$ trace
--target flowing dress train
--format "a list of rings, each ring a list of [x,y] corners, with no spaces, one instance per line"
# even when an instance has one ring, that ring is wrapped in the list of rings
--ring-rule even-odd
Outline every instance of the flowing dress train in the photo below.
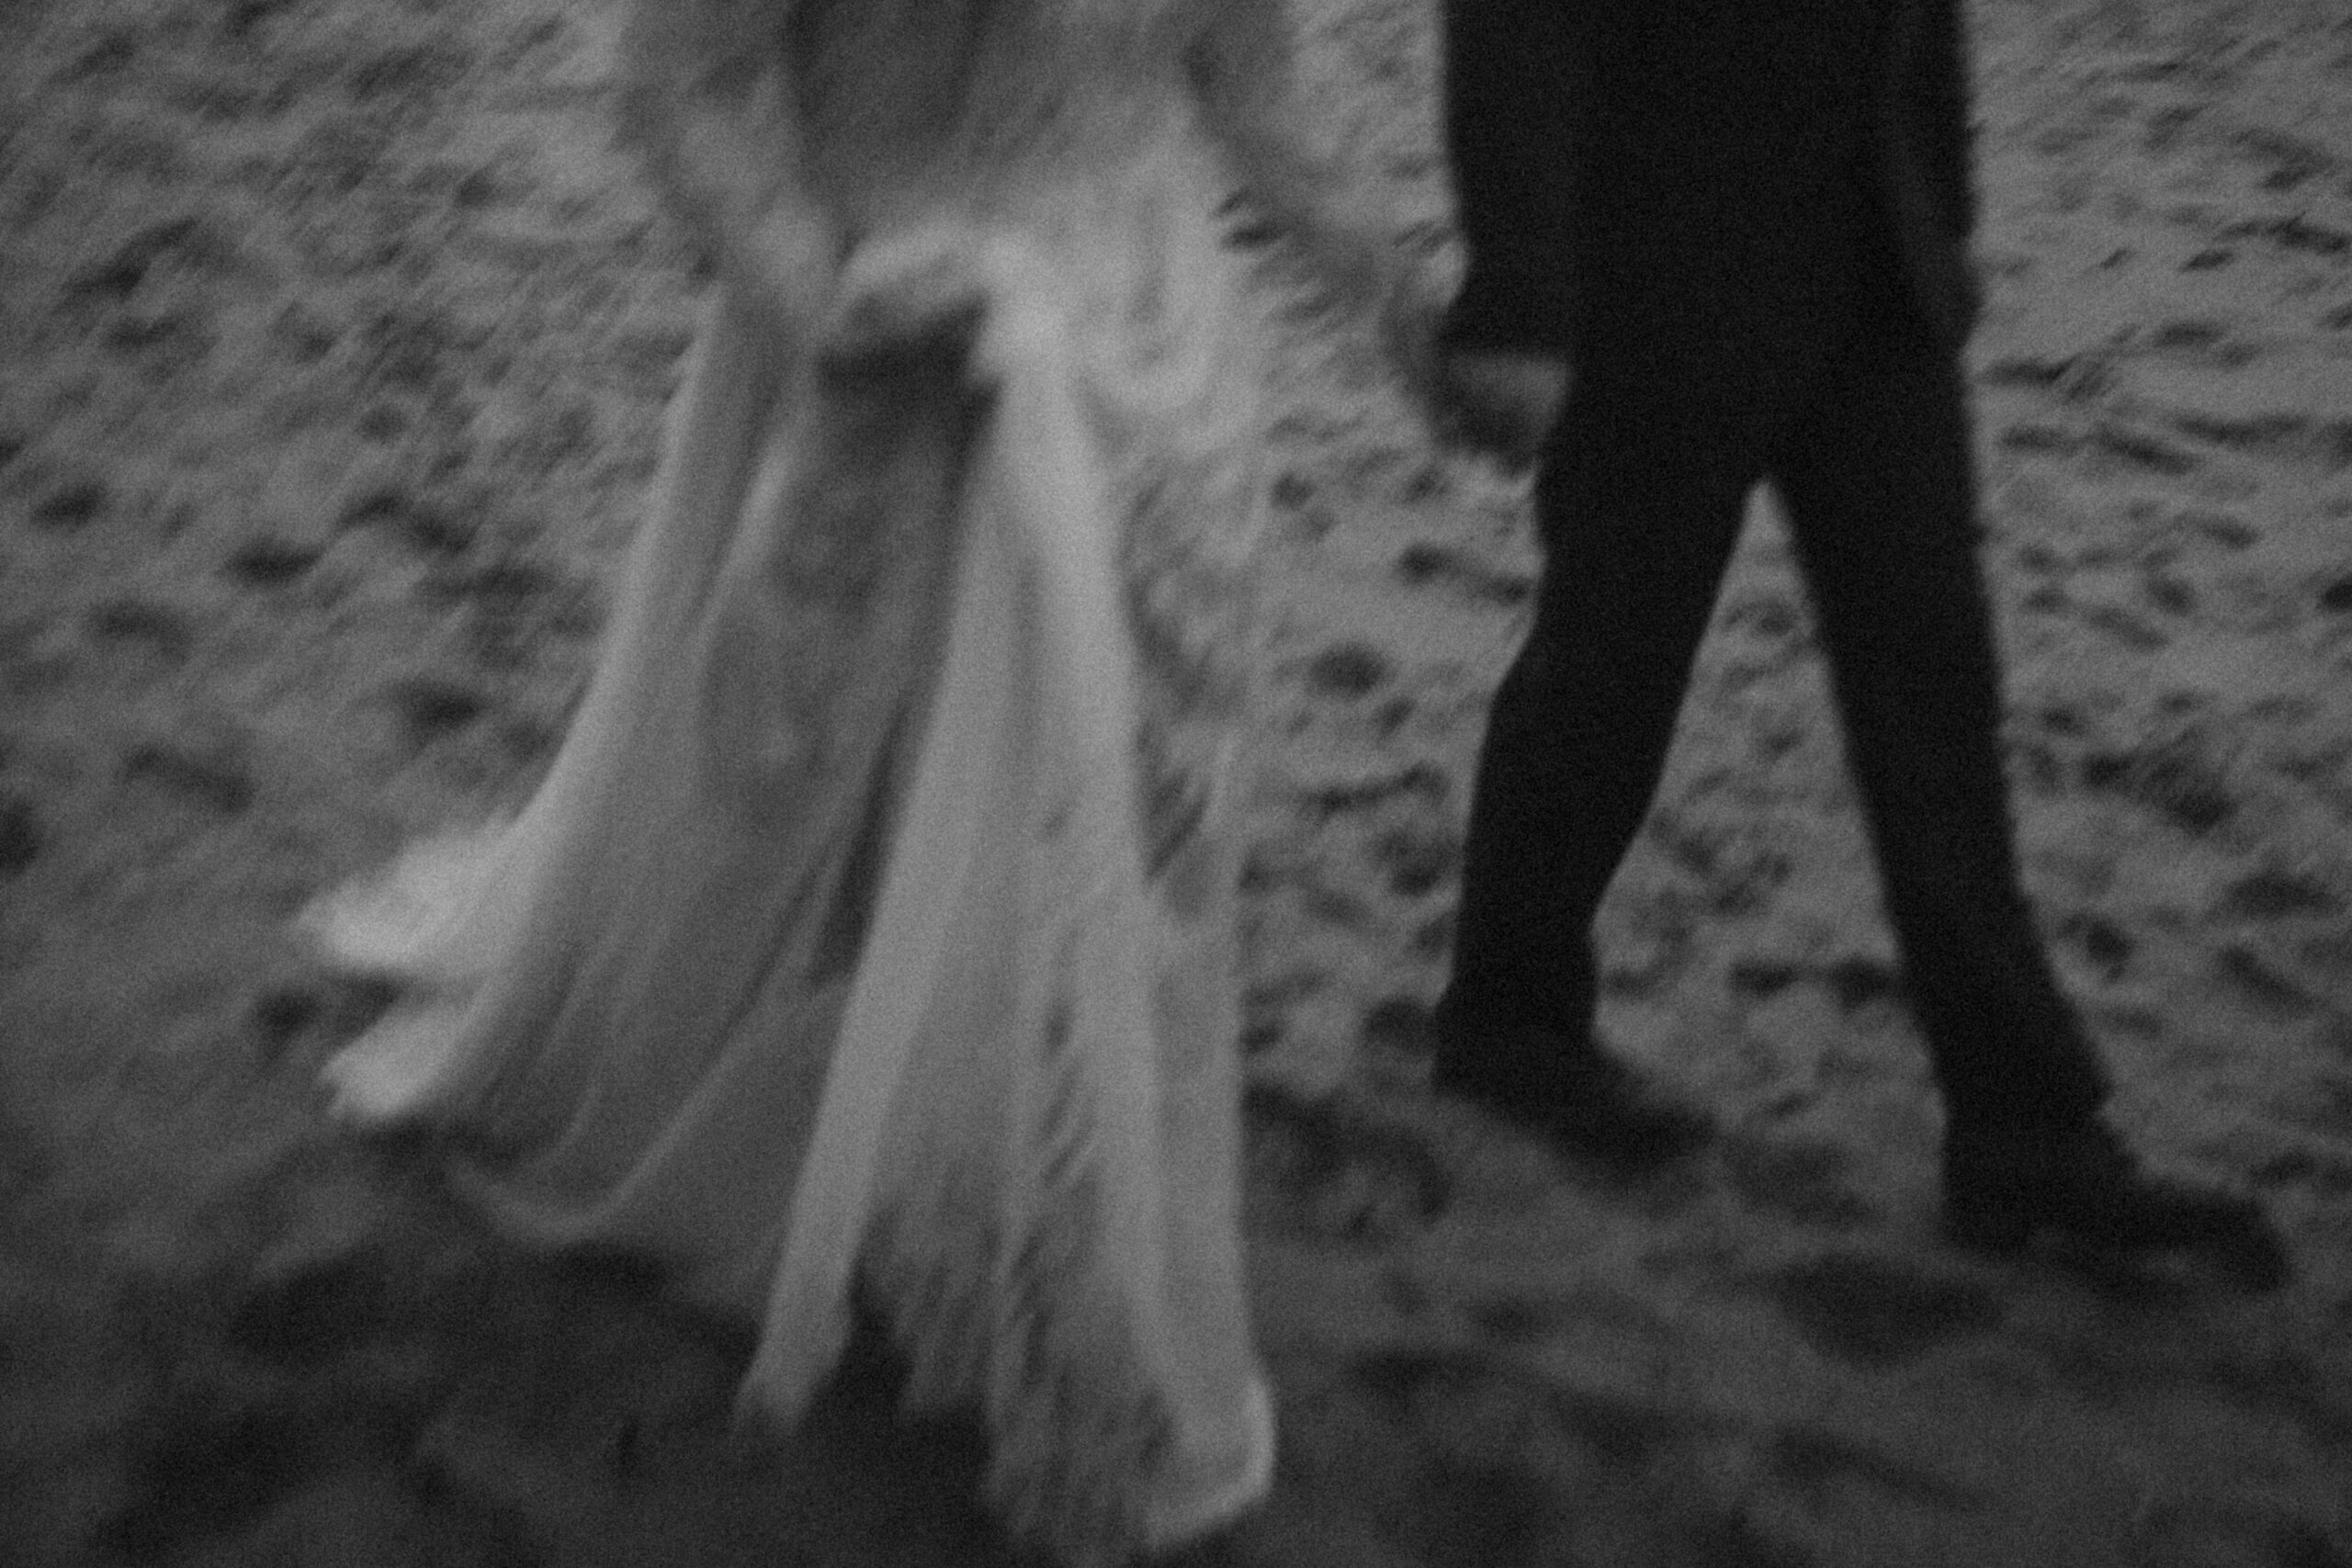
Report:
[[[789,1420],[805,1408],[847,1338],[854,1292],[880,1309],[910,1362],[910,1407],[976,1406],[991,1435],[990,1498],[1014,1529],[1077,1564],[1107,1564],[1200,1534],[1252,1504],[1271,1483],[1272,1422],[1243,1301],[1238,1211],[1238,821],[1250,694],[1261,374],[1246,290],[1212,217],[1227,179],[1175,96],[1119,109],[1124,133],[1022,178],[905,180],[844,226],[826,276],[786,280],[820,306],[803,340],[757,256],[718,268],[596,672],[548,777],[516,817],[414,845],[381,874],[322,897],[304,924],[334,964],[401,981],[393,1010],[327,1066],[338,1112],[362,1124],[442,1128],[458,1185],[508,1232],[537,1246],[628,1246],[668,1258],[692,1296],[759,1323],[742,1401]]]

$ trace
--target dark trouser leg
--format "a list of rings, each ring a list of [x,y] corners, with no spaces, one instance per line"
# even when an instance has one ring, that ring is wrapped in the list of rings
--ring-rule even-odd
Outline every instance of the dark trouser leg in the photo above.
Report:
[[[1879,323],[1855,337],[1773,458],[1773,476],[1788,503],[1792,532],[1817,609],[1857,784],[1872,838],[1915,1010],[1953,1122],[2066,1122],[2086,1116],[2106,1098],[2107,1077],[2055,980],[2019,886],[2000,746],[2001,689],[1979,554],[1980,531],[1965,395],[1955,358],[1907,318]]]
[[[1999,681],[1983,581],[1964,391],[1954,358],[1908,320],[1873,322],[1852,339],[1775,457],[1798,550],[1814,590],[1860,794],[1876,843],[1886,898],[1949,1115],[1944,1166],[1947,1227],[1964,1245],[2005,1252],[2053,1234],[2098,1272],[2159,1255],[2201,1259],[2254,1289],[2275,1289],[2290,1272],[2281,1238],[2250,1199],[2149,1177],[2095,1115],[2109,1089],[2099,1062],[2057,985],[2019,888],[1999,744]]]
[[[1672,737],[1694,655],[1707,625],[1758,465],[1733,422],[1696,414],[1684,398],[1615,389],[1580,374],[1546,449],[1535,497],[1545,558],[1532,626],[1494,702],[1475,786],[1452,984],[1440,1014],[1451,1047],[1475,1055],[1498,1028],[1531,1023],[1577,1036],[1589,1029],[1596,993],[1589,927],[1604,891],[1644,819]]]

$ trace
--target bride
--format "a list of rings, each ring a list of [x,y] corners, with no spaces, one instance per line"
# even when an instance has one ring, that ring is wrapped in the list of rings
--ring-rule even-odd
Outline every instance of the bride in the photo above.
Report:
[[[1383,250],[1327,212],[1323,173],[1285,137],[1289,28],[1274,0],[639,0],[624,39],[623,131],[718,270],[608,641],[564,747],[518,816],[414,846],[380,876],[320,899],[304,925],[336,964],[399,978],[401,1001],[326,1068],[338,1113],[361,1125],[427,1125],[447,1134],[456,1181],[508,1232],[538,1246],[622,1245],[662,1256],[695,1298],[760,1324],[742,1404],[790,1421],[831,1371],[858,1299],[879,1308],[910,1363],[909,1405],[978,1407],[991,1436],[990,1497],[1016,1532],[1086,1565],[1169,1548],[1227,1522],[1270,1486],[1273,1420],[1243,1300],[1238,1199],[1237,837],[1250,701],[1262,333],[1215,213],[1238,186],[1281,224],[1329,291],[1374,310],[1396,297]]]

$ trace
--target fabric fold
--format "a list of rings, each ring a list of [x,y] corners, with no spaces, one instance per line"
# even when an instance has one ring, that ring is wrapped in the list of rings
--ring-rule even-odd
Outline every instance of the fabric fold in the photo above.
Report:
[[[1251,1346],[1241,1273],[1236,919],[1242,612],[1255,522],[1254,409],[1219,374],[1246,357],[1203,171],[1179,158],[1158,180],[1064,192],[1047,213],[956,220],[871,240],[844,263],[829,340],[789,344],[724,272],[665,434],[664,463],[597,671],[548,778],[517,816],[423,841],[379,877],[322,898],[302,922],[334,964],[402,980],[401,1002],[325,1069],[340,1113],[363,1125],[426,1124],[447,1134],[454,1181],[505,1232],[535,1246],[628,1246],[669,1259],[690,1297],[759,1325],[739,1405],[767,1419],[797,1420],[835,1366],[860,1302],[878,1311],[907,1359],[910,1408],[977,1407],[991,1437],[990,1498],[1016,1531],[1081,1568],[1103,1568],[1230,1520],[1272,1484],[1272,1406]]]

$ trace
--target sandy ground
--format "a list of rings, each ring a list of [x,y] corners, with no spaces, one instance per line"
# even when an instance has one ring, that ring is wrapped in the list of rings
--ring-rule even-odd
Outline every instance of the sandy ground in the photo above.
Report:
[[[2028,886],[2122,1085],[2116,1118],[2158,1164],[2259,1190],[2291,1237],[2298,1280],[2260,1302],[2192,1286],[2105,1293],[2047,1268],[1972,1262],[1935,1240],[1935,1110],[1860,838],[1802,592],[1770,511],[1759,509],[1705,655],[1668,787],[1603,918],[1613,1037],[1724,1120],[1726,1140],[1696,1171],[1638,1191],[1605,1190],[1420,1087],[1422,1013],[1442,980],[1469,762],[1529,586],[1523,480],[1431,451],[1363,344],[1297,319],[1284,342],[1268,782],[1255,823],[1251,1238],[1258,1312],[1286,1425],[1279,1493],[1231,1553],[1260,1563],[1456,1565],[2345,1564],[2352,1555],[2352,21],[2330,0],[1978,0],[1989,313],[1974,358]],[[359,1147],[322,1122],[313,1070],[384,998],[321,979],[288,941],[289,912],[413,832],[516,797],[560,734],[644,486],[695,287],[688,257],[605,138],[607,9],[544,0],[18,0],[0,6],[0,1563],[948,1563],[1017,1562],[971,1506],[972,1435],[891,1422],[887,1366],[864,1359],[801,1434],[730,1444],[724,1417],[743,1338],[673,1309],[626,1259],[535,1260],[488,1241],[445,1204],[410,1150]],[[1322,0],[1317,111],[1374,208],[1445,276],[1425,8],[1404,0]]]

